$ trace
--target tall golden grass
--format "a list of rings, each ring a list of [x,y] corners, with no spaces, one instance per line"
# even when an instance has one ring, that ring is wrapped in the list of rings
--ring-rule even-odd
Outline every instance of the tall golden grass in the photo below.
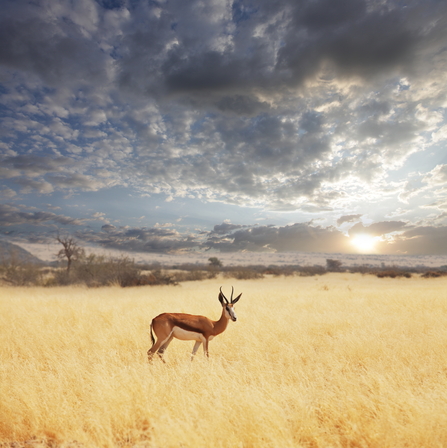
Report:
[[[45,443],[54,446],[113,447],[117,446],[168,447],[447,447],[447,279],[386,279],[350,274],[332,274],[321,277],[270,278],[254,281],[234,281],[235,291],[244,293],[236,308],[238,319],[210,343],[210,359],[206,360],[201,351],[189,362],[193,343],[174,340],[165,354],[166,365],[156,358],[150,366],[145,353],[151,344],[148,332],[151,319],[164,311],[195,313],[218,319],[221,309],[217,298],[222,279],[185,283],[180,286],[87,289],[83,288],[0,288],[0,439],[5,447]],[[229,292],[230,284],[225,279],[224,292]]]

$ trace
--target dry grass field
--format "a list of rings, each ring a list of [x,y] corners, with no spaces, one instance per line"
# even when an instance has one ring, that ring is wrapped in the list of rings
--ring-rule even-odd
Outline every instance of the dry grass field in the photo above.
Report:
[[[0,288],[0,446],[127,447],[245,447],[447,447],[447,279],[382,279],[354,274],[329,274],[321,277],[268,278],[254,281],[209,280],[173,286],[126,288]],[[149,325],[152,318],[164,311],[195,313],[219,319],[221,308],[216,296],[222,283],[226,294],[232,288],[244,294],[236,307],[238,321],[210,343],[210,359],[206,360],[201,349],[194,361],[189,362],[193,343],[174,340],[165,354],[166,364],[155,358],[151,366],[147,361],[146,352],[150,346]]]

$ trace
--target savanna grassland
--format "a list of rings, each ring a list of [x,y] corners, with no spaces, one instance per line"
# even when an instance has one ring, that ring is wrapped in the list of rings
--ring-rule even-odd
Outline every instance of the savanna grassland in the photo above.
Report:
[[[0,288],[0,446],[61,446],[112,447],[116,446],[167,447],[443,447],[447,446],[447,279],[384,279],[356,274],[329,274],[321,277],[267,278],[254,281],[238,281],[221,279],[184,283],[180,286],[164,286],[129,288]],[[152,318],[165,311],[201,314],[218,320],[221,308],[217,298],[220,284],[228,295],[232,282],[242,297],[236,308],[238,321],[210,343],[210,359],[206,361],[201,350],[190,363],[193,343],[174,340],[165,354],[166,365],[156,358],[150,366],[145,353],[150,346],[149,325]]]

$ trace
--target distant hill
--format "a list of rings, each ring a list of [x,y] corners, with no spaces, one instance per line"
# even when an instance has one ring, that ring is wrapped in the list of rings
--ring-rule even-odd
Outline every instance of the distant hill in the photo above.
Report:
[[[12,258],[16,259],[20,262],[24,262],[36,264],[47,264],[37,257],[33,255],[29,252],[17,245],[0,239],[0,263],[8,261]]]

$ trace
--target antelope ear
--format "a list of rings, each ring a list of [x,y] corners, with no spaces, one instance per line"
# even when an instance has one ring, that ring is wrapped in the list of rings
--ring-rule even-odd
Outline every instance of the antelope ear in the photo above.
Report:
[[[234,304],[239,300],[242,294],[243,293],[239,294],[239,296],[237,296],[234,300],[233,299],[231,303]]]

